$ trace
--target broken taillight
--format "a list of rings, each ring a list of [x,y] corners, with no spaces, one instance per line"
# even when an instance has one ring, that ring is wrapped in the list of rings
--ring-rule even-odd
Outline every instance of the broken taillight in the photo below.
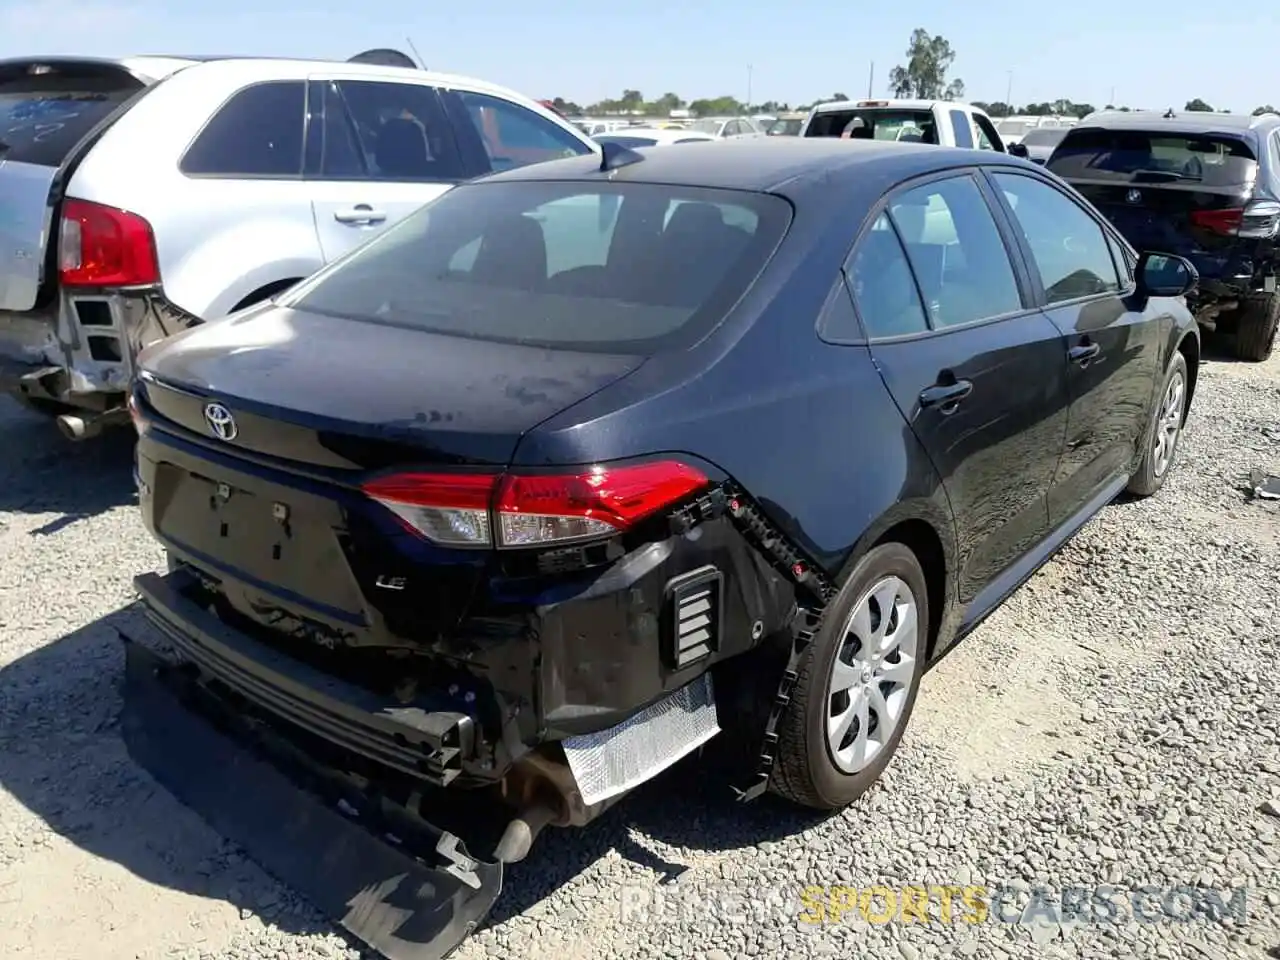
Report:
[[[452,474],[402,473],[374,480],[362,486],[365,493],[392,511],[410,530],[440,545],[513,548],[545,546],[598,539],[622,532],[638,521],[708,485],[706,475],[682,462],[664,460],[619,466],[594,466],[573,472],[544,474]]]
[[[148,221],[130,212],[69,197],[63,204],[59,238],[59,282],[67,286],[143,286],[159,283],[160,275],[152,229]]]

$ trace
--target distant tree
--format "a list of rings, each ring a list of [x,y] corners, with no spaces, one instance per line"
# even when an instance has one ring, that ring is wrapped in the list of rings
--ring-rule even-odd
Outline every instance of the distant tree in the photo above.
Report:
[[[689,103],[689,110],[699,117],[714,116],[731,116],[743,113],[745,105],[740,102],[734,97],[725,95],[720,97],[695,100]]]
[[[673,111],[681,109],[685,106],[685,101],[680,97],[674,93],[668,92],[650,104],[646,112],[658,115],[669,115]]]
[[[964,99],[965,93],[965,86],[962,80],[957,79],[950,82],[944,92],[943,99],[950,101],[959,101]]]
[[[974,101],[973,105],[983,110],[992,117],[1001,118],[1011,116],[1015,111],[1010,105],[1000,101],[992,102],[988,102]]]
[[[844,101],[850,99],[846,93],[840,92],[836,92],[831,95],[830,100],[837,101]]]
[[[563,115],[568,116],[579,116],[584,112],[582,107],[578,104],[560,97],[555,97],[551,102],[554,108]]]
[[[1073,115],[1081,119],[1097,110],[1094,105],[1086,103],[1073,103],[1069,111],[1067,111],[1069,115]]]
[[[1268,113],[1280,113],[1275,107],[1267,103],[1266,105],[1255,108],[1252,112],[1253,117]]]
[[[1214,112],[1214,108],[1206,102],[1198,97],[1187,102],[1183,109],[1188,112]]]
[[[948,91],[947,73],[955,59],[955,54],[949,42],[941,35],[932,35],[924,28],[918,28],[912,32],[906,55],[908,59],[906,64],[893,67],[889,74],[889,86],[895,98],[942,99]],[[963,96],[963,83],[957,80],[952,82],[951,87],[958,85]]]

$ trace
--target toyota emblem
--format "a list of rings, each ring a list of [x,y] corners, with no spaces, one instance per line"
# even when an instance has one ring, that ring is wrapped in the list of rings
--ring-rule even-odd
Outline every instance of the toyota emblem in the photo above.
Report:
[[[204,411],[204,417],[212,435],[224,441],[230,441],[235,439],[238,433],[238,428],[234,418],[229,410],[221,404],[215,402],[206,404]]]
[[[1128,203],[1135,204],[1140,202],[1142,198],[1141,192],[1135,189],[1129,189],[1126,195],[1126,200]]]

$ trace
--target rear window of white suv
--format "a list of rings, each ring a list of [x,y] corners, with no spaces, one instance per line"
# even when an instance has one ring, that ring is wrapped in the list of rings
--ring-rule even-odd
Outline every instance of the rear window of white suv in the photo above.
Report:
[[[98,124],[143,88],[144,84],[117,67],[89,65],[24,64],[11,66],[0,64],[0,160],[59,167],[78,142]]]

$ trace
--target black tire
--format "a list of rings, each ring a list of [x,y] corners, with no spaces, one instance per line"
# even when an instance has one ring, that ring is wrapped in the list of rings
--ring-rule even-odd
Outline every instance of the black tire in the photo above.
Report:
[[[801,663],[789,706],[780,723],[776,757],[770,784],[771,791],[799,805],[822,810],[837,810],[853,802],[877,780],[894,755],[912,712],[926,660],[929,618],[927,584],[914,552],[899,543],[886,543],[873,548],[858,562],[824,616],[823,624]],[[916,656],[901,714],[893,732],[870,763],[856,773],[846,773],[837,766],[827,742],[826,727],[830,698],[828,691],[835,660],[845,641],[847,622],[873,586],[889,575],[899,578],[910,590],[916,605]]]
[[[1240,309],[1236,324],[1236,355],[1238,359],[1254,362],[1265,361],[1271,356],[1280,324],[1280,294],[1273,293],[1253,296],[1245,301]]]
[[[1148,497],[1157,492],[1173,469],[1185,419],[1190,386],[1186,361],[1181,352],[1175,351],[1154,400],[1145,439],[1141,465],[1129,480],[1127,491],[1136,497]],[[1174,380],[1181,377],[1182,390],[1177,431],[1170,437],[1166,431],[1164,438],[1166,444],[1173,443],[1161,467],[1161,459],[1158,455],[1165,401]]]

